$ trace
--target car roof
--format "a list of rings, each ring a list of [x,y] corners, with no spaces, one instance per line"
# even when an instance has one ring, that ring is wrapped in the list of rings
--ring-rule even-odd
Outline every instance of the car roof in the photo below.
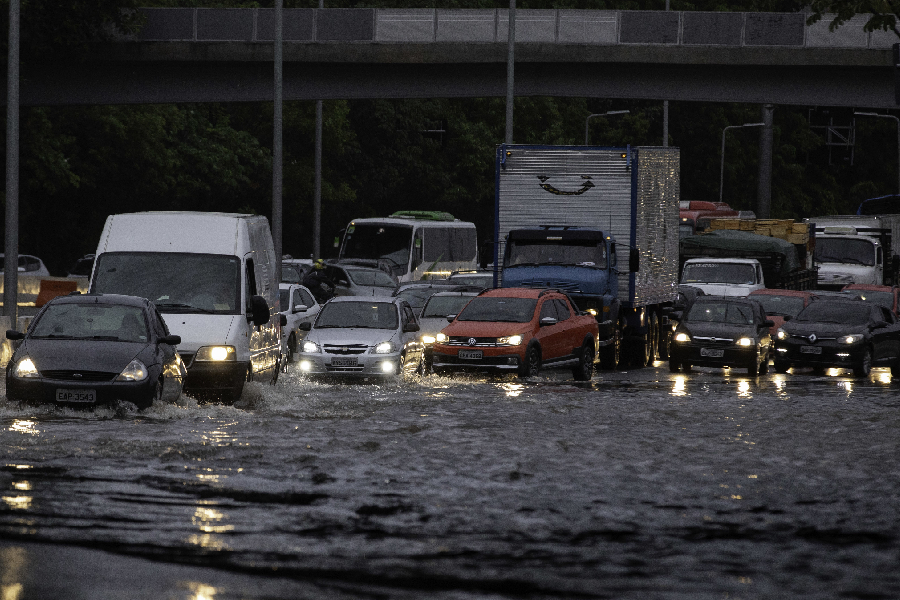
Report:
[[[783,289],[765,288],[752,291],[748,296],[762,295],[789,296],[807,298],[815,295],[815,291],[809,290],[795,290]]]
[[[438,292],[432,295],[429,299],[436,297],[461,297],[465,296],[470,297],[474,297],[479,295],[479,292],[467,291],[449,291],[445,292]]]
[[[346,302],[369,303],[373,302],[399,304],[402,303],[407,303],[406,299],[400,297],[390,296],[367,296],[359,295],[357,296],[337,296],[330,299],[327,303],[342,303]]]
[[[52,299],[50,303],[57,304],[84,304],[89,303],[115,305],[125,305],[141,307],[145,307],[152,303],[145,298],[134,296],[115,294],[83,294],[74,293],[64,296],[58,296]]]
[[[543,288],[496,288],[482,291],[479,295],[483,297],[497,297],[518,298],[537,299],[546,294],[552,293],[563,295],[559,290]]]
[[[897,286],[882,285],[870,284],[849,284],[841,290],[855,290],[876,291],[880,291],[891,292],[897,288]]]
[[[735,304],[740,304],[760,306],[758,301],[749,297],[722,296],[714,295],[698,296],[693,304],[721,303],[723,302]]]

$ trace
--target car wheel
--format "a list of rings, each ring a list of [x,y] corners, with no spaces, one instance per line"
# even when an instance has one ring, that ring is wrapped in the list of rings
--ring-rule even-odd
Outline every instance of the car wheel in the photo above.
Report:
[[[669,366],[669,371],[673,373],[677,373],[680,369],[680,363],[674,359],[670,358],[668,362]]]
[[[760,365],[759,364],[758,373],[760,375],[764,375],[768,373],[769,367],[769,362],[768,355],[764,356]]]
[[[776,373],[783,374],[787,373],[790,367],[789,363],[776,360],[774,362],[774,368]]]
[[[861,360],[853,369],[855,377],[864,377],[868,376],[871,370],[872,355],[870,350],[866,349]]]
[[[754,358],[753,362],[746,367],[748,376],[756,376],[758,373],[761,366],[760,362],[760,358],[758,355]]]
[[[692,369],[692,364],[688,362],[683,362],[681,366],[682,366],[683,371],[686,373],[690,372]]]
[[[895,377],[900,376],[900,362],[897,362],[890,366],[891,374]]]
[[[650,329],[648,342],[649,350],[648,365],[650,365],[659,358],[660,334],[660,322],[657,314],[652,312],[650,320]]]
[[[594,351],[593,342],[586,341],[583,346],[581,352],[581,357],[578,365],[573,370],[573,376],[575,380],[582,381],[588,381],[593,377],[594,367]]]
[[[286,362],[291,364],[294,360],[294,357],[297,350],[297,343],[295,335],[292,333],[289,338],[287,344],[287,351]]]
[[[541,361],[540,350],[536,344],[532,344],[526,351],[525,359],[519,370],[519,377],[526,377],[537,376],[541,367]]]

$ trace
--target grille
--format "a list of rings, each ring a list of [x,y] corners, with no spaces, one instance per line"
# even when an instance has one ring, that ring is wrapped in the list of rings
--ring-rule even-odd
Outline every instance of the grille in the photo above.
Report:
[[[582,291],[577,283],[574,283],[563,280],[559,281],[555,280],[547,280],[543,281],[535,279],[521,281],[523,282],[520,284],[524,287],[539,288],[550,288],[557,289],[571,293],[580,293]]]
[[[360,365],[356,366],[341,366],[337,367],[327,364],[325,364],[327,372],[361,372],[365,367]]]
[[[476,337],[474,347],[493,347],[497,346],[497,338],[491,337]],[[469,343],[470,336],[451,336],[446,344],[452,346],[467,346],[472,347]]]
[[[360,344],[346,345],[333,345],[325,344],[323,347],[325,353],[339,355],[357,355],[365,353],[368,349],[367,345]]]
[[[64,370],[49,370],[40,372],[42,377],[49,379],[84,382],[89,382],[112,381],[119,373],[88,371]]]
[[[691,339],[706,343],[710,343],[713,345],[731,345],[736,341],[732,338],[705,337],[695,336]]]

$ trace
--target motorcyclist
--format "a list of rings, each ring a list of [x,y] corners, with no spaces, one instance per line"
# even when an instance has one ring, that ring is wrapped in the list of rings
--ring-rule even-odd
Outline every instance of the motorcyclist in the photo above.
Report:
[[[323,259],[316,259],[311,270],[306,274],[303,280],[303,285],[309,289],[319,303],[322,303],[334,296],[335,284],[328,278],[325,272],[325,263]]]

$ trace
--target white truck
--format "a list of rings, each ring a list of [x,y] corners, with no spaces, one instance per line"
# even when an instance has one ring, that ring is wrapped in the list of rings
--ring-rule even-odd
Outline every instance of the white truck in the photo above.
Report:
[[[818,289],[836,290],[850,284],[894,285],[898,283],[898,272],[900,268],[900,258],[892,246],[892,239],[900,235],[900,215],[835,215],[803,219],[814,227],[815,243],[814,260],[818,268]]]
[[[759,261],[755,259],[729,258],[693,258],[685,261],[680,283],[693,286],[703,290],[708,295],[743,297],[748,295],[755,290],[765,288],[765,283],[763,270]]]

